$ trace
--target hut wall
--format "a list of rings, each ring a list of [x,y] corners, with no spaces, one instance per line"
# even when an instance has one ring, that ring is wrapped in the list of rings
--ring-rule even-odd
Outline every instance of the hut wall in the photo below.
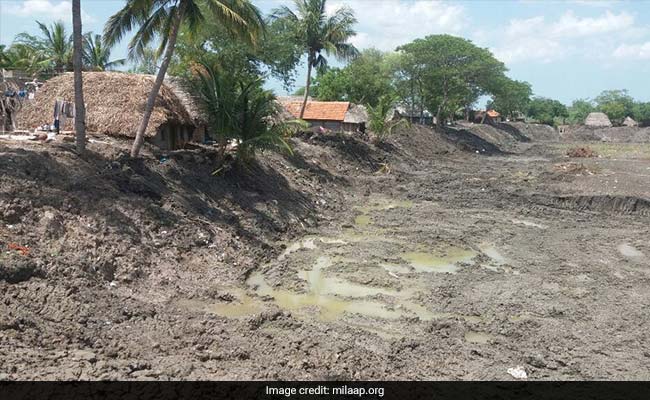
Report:
[[[306,120],[310,125],[313,128],[323,127],[324,128],[333,131],[343,131],[343,123],[340,121],[333,121],[313,120]]]
[[[195,131],[194,127],[185,125],[169,124],[163,124],[158,130],[157,134],[153,137],[149,139],[150,143],[164,150],[174,150],[183,148],[186,143],[193,141],[193,135]]]

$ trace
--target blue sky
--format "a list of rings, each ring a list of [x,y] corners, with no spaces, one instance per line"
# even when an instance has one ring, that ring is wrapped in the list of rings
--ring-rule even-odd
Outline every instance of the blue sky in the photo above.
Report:
[[[489,48],[510,70],[509,75],[513,78],[530,82],[536,95],[550,97],[568,103],[577,98],[592,98],[605,89],[628,89],[631,95],[640,100],[650,101],[650,1],[590,1],[586,0],[548,1],[519,0],[503,1],[476,0],[472,1],[402,0],[331,0],[327,7],[331,10],[345,4],[354,9],[358,18],[357,35],[352,41],[360,48],[373,47],[388,51],[415,38],[430,34],[447,33],[469,38],[480,46]],[[38,33],[35,21],[50,22],[60,19],[70,24],[70,0],[0,0],[0,44],[10,44],[18,32]],[[84,31],[101,32],[104,22],[124,4],[123,0],[82,0]],[[267,12],[289,0],[252,0],[262,11]],[[123,42],[114,51],[115,59],[126,55],[126,46]],[[279,84],[271,82],[270,87],[279,89]],[[303,72],[298,80],[305,80]]]

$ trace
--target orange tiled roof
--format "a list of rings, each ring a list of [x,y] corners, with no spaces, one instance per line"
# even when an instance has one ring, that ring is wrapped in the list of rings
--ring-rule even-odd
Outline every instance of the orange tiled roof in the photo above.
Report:
[[[488,116],[492,118],[499,117],[500,115],[501,114],[494,110],[488,110],[487,113]]]
[[[339,121],[343,121],[346,113],[348,111],[350,104],[349,102],[328,102],[312,101],[307,103],[303,119],[306,120],[316,120]],[[300,113],[302,102],[289,102],[282,104],[294,117],[298,118]]]

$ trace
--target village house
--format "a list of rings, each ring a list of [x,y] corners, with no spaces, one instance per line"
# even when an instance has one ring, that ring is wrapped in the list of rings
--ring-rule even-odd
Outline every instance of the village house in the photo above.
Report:
[[[489,110],[485,111],[483,110],[479,110],[474,113],[474,122],[479,123],[489,123],[487,124],[502,122],[502,118],[500,113],[494,110]]]
[[[148,95],[152,88],[154,80],[154,76],[114,72],[85,72],[83,76],[84,80],[84,97],[86,104],[86,128],[89,135],[105,135],[124,138],[134,138],[141,123]],[[190,95],[182,89],[180,81],[166,80],[160,91],[145,134],[146,140],[162,149],[169,150],[182,148],[188,142],[203,142],[206,134],[206,119],[202,117]],[[18,128],[32,130],[53,123],[53,107],[57,99],[69,102],[74,102],[74,84],[73,73],[66,73],[46,81],[36,94],[34,100],[26,103],[17,118]],[[74,120],[69,117],[61,127],[62,131],[74,129]]]
[[[627,116],[623,122],[622,124],[623,126],[632,127],[637,127],[639,126],[638,122],[631,118],[632,117]]]
[[[606,114],[601,112],[592,112],[586,117],[584,125],[588,127],[612,127],[612,123]]]
[[[302,119],[310,124],[312,128],[322,128],[333,131],[342,132],[365,132],[366,126],[368,119],[367,111],[364,106],[346,102],[308,101]],[[294,98],[279,98],[280,104],[295,118],[299,118],[302,101]]]

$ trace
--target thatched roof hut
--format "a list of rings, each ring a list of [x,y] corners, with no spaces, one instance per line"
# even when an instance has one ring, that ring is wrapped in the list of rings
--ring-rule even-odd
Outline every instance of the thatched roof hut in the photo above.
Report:
[[[585,122],[585,126],[594,127],[611,127],[612,124],[608,117],[605,113],[599,112],[592,112],[586,117]]]
[[[632,127],[638,127],[639,125],[635,120],[628,116],[627,116],[623,122],[623,126]]]
[[[365,106],[361,105],[354,104],[350,104],[349,108],[345,114],[343,122],[351,124],[363,124],[367,123],[369,119],[367,110]]]
[[[154,76],[115,72],[83,72],[84,97],[86,104],[86,121],[87,131],[92,134],[103,134],[113,136],[134,137],[142,120],[147,98],[154,82]],[[149,123],[145,135],[150,139],[160,132],[162,127],[175,127],[182,127],[184,131],[193,131],[204,120],[189,95],[182,91],[179,84],[166,82],[161,88]],[[74,101],[74,84],[73,73],[65,73],[47,81],[37,93],[34,100],[26,103],[18,118],[19,127],[25,129],[33,129],[53,122],[53,107],[55,100]],[[65,130],[73,130],[74,121],[68,119],[61,128]]]

